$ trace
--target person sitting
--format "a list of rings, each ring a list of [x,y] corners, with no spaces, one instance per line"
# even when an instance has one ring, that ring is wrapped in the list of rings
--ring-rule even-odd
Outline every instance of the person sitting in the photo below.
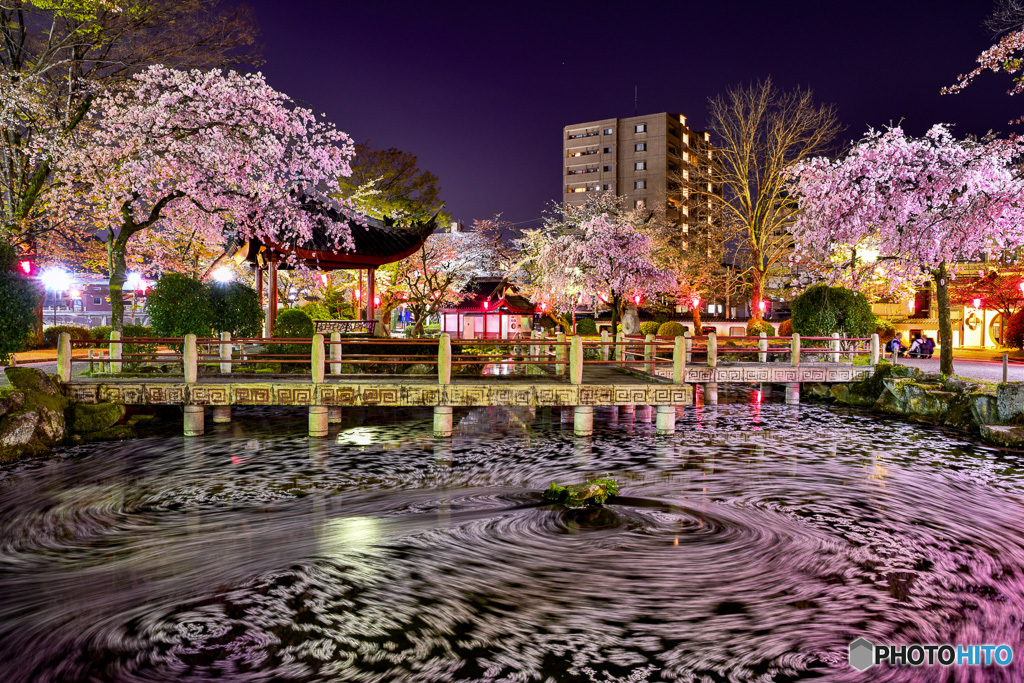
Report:
[[[925,337],[922,345],[921,352],[921,358],[932,358],[934,352],[935,344],[934,340],[929,337]]]
[[[887,345],[887,351],[890,353],[895,353],[898,357],[902,356],[907,347],[901,343],[899,336],[895,336]]]
[[[907,353],[907,356],[913,358],[918,358],[922,357],[922,352],[924,344],[922,337],[915,337],[911,343],[910,347]]]

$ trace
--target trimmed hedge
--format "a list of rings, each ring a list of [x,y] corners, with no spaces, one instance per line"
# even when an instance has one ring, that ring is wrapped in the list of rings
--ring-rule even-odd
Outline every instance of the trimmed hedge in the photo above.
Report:
[[[780,324],[778,330],[778,336],[792,336],[793,332],[792,321],[787,319]]]
[[[258,296],[252,288],[240,282],[232,282],[228,284],[214,283],[206,284],[209,294],[212,327],[214,332],[229,332],[234,337],[241,338],[258,337],[262,333],[264,312]]]
[[[185,275],[174,273],[167,273],[157,280],[147,298],[146,309],[149,314],[154,333],[161,337],[183,337],[187,334],[194,334],[200,337],[208,336],[211,332],[212,312],[209,291],[201,282]]]
[[[576,324],[576,331],[578,335],[592,336],[596,336],[598,333],[596,321],[591,318],[585,318],[577,321]]]
[[[97,326],[90,329],[90,338],[97,341],[102,341],[109,340],[111,331],[114,330],[112,326],[107,325],[105,326]]]
[[[882,345],[892,340],[896,335],[896,330],[892,322],[886,319],[878,317],[880,318],[876,318],[876,324],[874,332],[879,335],[879,340]]]
[[[649,335],[656,335],[661,325],[658,321],[648,321],[640,324],[639,333],[644,336]]]
[[[762,320],[749,322],[746,329],[747,336],[759,336],[763,331],[769,337],[773,337],[777,335],[774,326],[766,321]]]
[[[52,325],[44,329],[43,334],[43,344],[45,348],[57,348],[60,333],[68,332],[73,340],[87,340],[91,339],[90,330],[86,327],[75,325]]]
[[[658,329],[656,334],[659,336],[672,336],[672,337],[684,335],[687,330],[687,326],[675,321],[664,322]]]
[[[875,331],[877,317],[871,311],[870,306],[863,294],[841,287],[832,287],[825,285],[815,285],[791,302],[793,330],[803,336],[810,337],[827,337],[836,332],[845,337],[866,337]]]
[[[1004,332],[1005,345],[1020,349],[1024,349],[1024,309],[1013,314],[1007,322]]]

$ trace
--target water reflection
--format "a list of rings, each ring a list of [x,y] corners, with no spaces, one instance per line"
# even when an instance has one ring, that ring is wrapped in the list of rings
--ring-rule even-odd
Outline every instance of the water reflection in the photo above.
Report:
[[[69,449],[53,458],[0,466],[0,668],[6,680],[571,680],[867,680],[846,667],[845,646],[858,635],[882,642],[1006,642],[1022,653],[1023,480],[1018,456],[970,444],[947,432],[858,414],[752,400],[751,392],[722,393],[719,404],[677,410],[677,434],[658,438],[654,427],[616,410],[596,410],[594,438],[576,440],[558,410],[457,409],[454,439],[433,439],[430,410],[347,410],[326,441],[305,438],[305,414],[235,408],[233,424],[199,439],[173,437]],[[576,481],[608,474],[619,480],[624,498],[606,511],[566,514],[543,506],[538,493],[552,481]],[[952,670],[876,670],[870,680],[940,679]],[[985,680],[1020,680],[1020,665],[985,671]]]

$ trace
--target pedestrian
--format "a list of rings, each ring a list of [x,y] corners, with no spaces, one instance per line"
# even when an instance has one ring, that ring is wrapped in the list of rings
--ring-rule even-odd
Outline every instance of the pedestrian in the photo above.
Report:
[[[934,340],[929,337],[925,337],[924,340],[921,351],[921,357],[926,358],[932,358],[934,352],[935,344]]]
[[[906,348],[902,343],[898,335],[897,335],[888,343],[887,347],[888,353],[895,353],[898,357],[902,356]]]
[[[922,357],[921,353],[923,345],[923,340],[920,336],[914,338],[912,342],[908,351],[907,355],[912,358],[917,358]]]

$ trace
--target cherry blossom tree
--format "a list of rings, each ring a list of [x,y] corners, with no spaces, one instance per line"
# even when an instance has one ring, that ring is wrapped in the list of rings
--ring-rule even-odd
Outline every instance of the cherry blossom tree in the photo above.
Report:
[[[922,138],[911,138],[898,126],[882,131],[872,130],[842,158],[835,160],[820,157],[801,162],[791,168],[791,190],[802,208],[793,232],[802,253],[825,258],[837,249],[874,250],[874,269],[884,273],[891,291],[906,282],[919,283],[930,277],[936,282],[941,352],[941,373],[953,374],[949,284],[953,264],[978,258],[982,253],[997,253],[1024,243],[1024,184],[1011,163],[1021,151],[1021,143],[1007,140],[955,140],[947,126],[937,124]]]
[[[670,271],[656,268],[653,258],[654,243],[649,236],[641,233],[628,222],[613,221],[605,214],[584,222],[578,229],[562,235],[551,236],[538,232],[530,237],[538,242],[533,296],[555,311],[572,311],[582,294],[595,294],[605,298],[612,312],[612,330],[616,329],[625,305],[638,297],[649,297],[675,290],[676,278]]]
[[[325,190],[348,171],[354,147],[349,137],[269,86],[259,73],[247,75],[217,70],[184,72],[155,65],[133,78],[128,87],[101,95],[90,111],[91,124],[60,141],[61,151],[55,155],[55,208],[85,236],[98,232],[106,246],[113,325],[119,327],[123,319],[122,287],[125,280],[127,254],[136,243],[149,254],[151,268],[159,270],[180,258],[181,243],[221,252],[228,238],[256,238],[296,244],[308,240],[317,226],[338,245],[352,245],[346,222],[330,220],[323,212],[304,210],[304,201],[329,201]]]

